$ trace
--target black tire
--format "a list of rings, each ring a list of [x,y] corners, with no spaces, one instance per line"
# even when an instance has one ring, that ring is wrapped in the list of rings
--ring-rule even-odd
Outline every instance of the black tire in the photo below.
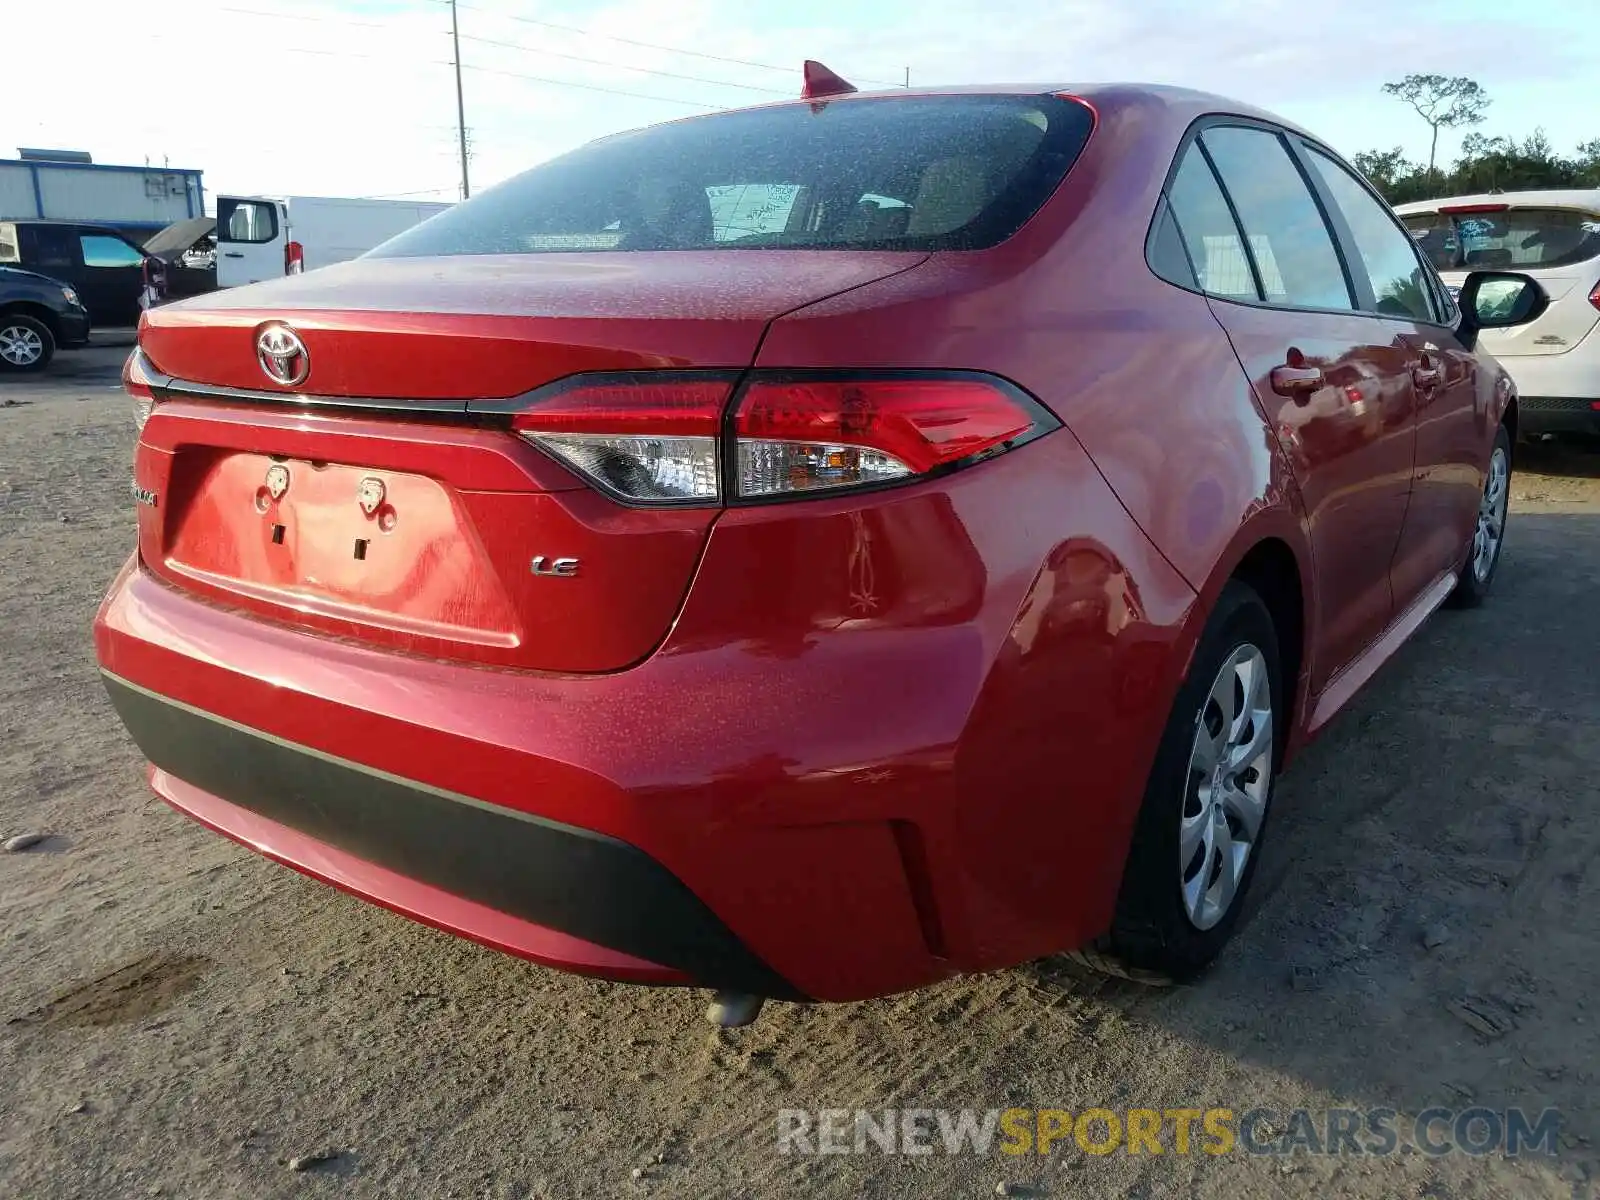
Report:
[[[17,373],[29,373],[43,370],[53,358],[56,348],[56,339],[47,324],[32,316],[21,313],[0,314],[0,348],[10,341],[14,344],[23,339],[32,340],[37,339],[37,354],[24,361],[15,361],[0,350],[0,372]]]
[[[1069,956],[1095,970],[1152,985],[1187,982],[1202,972],[1222,950],[1236,926],[1261,856],[1261,844],[1270,820],[1274,775],[1284,741],[1284,694],[1277,636],[1269,610],[1253,588],[1232,580],[1225,587],[1203,631],[1188,674],[1176,698],[1153,763],[1129,853],[1110,933]],[[1254,645],[1265,664],[1272,711],[1272,766],[1265,783],[1263,813],[1233,896],[1219,920],[1208,928],[1199,928],[1189,915],[1180,884],[1180,827],[1191,792],[1191,758],[1202,719],[1207,718],[1212,684],[1237,649]]]
[[[1469,538],[1455,588],[1448,599],[1450,606],[1458,608],[1475,608],[1483,604],[1491,588],[1503,553],[1509,513],[1509,497],[1514,459],[1510,435],[1502,424],[1497,431],[1485,477],[1485,496],[1481,502],[1479,518],[1475,518],[1473,533]],[[1484,570],[1478,570],[1478,533],[1483,517],[1482,505],[1488,502],[1488,492],[1495,479],[1496,459],[1503,456],[1504,474],[1498,501],[1499,535]]]

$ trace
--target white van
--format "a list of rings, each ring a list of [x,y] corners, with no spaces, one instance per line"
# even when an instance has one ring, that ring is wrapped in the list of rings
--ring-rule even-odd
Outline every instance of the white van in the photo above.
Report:
[[[1453,292],[1470,270],[1502,270],[1524,272],[1539,281],[1551,300],[1542,317],[1524,326],[1482,331],[1481,342],[1511,374],[1519,392],[1519,435],[1566,432],[1600,432],[1600,245],[1600,189],[1531,191],[1456,197],[1397,205],[1396,211]]]
[[[219,196],[217,200],[217,287],[226,288],[284,276],[354,258],[451,206],[441,203],[300,196],[282,198]]]

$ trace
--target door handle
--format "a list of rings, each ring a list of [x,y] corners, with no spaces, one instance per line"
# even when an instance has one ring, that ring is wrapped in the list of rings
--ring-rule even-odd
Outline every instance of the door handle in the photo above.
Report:
[[[243,252],[224,252],[224,257],[239,259],[244,257]]]
[[[1303,398],[1306,394],[1322,388],[1325,384],[1324,373],[1320,367],[1300,365],[1281,365],[1273,368],[1270,374],[1270,381],[1273,389],[1277,394]]]
[[[1415,386],[1421,392],[1430,392],[1441,383],[1441,372],[1425,357],[1421,362],[1413,365],[1411,369],[1412,378]]]

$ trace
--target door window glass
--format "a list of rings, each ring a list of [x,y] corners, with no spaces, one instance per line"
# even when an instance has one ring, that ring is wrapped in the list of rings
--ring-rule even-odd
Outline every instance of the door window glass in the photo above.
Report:
[[[1191,288],[1197,286],[1186,250],[1169,204],[1163,199],[1148,251],[1150,267],[1158,276],[1181,286]]]
[[[1375,198],[1346,168],[1313,147],[1308,154],[1344,217],[1374,292],[1377,313],[1435,323],[1440,320],[1433,291],[1411,238],[1388,207]]]
[[[1169,187],[1170,209],[1192,261],[1197,285],[1206,292],[1231,299],[1257,300],[1261,298],[1236,224],[1212,170],[1197,147],[1190,146]]]
[[[23,265],[47,274],[53,271],[70,271],[76,268],[76,248],[71,229],[43,225],[19,226]]]
[[[1237,211],[1259,270],[1268,303],[1323,309],[1354,309],[1354,305],[1331,234],[1309,187],[1279,135],[1255,128],[1225,126],[1209,128],[1200,136]]]
[[[265,201],[227,199],[219,202],[219,241],[258,244],[270,243],[278,236],[276,205]]]
[[[131,245],[118,238],[102,235],[79,235],[85,267],[116,268],[137,267],[143,263],[143,255]]]

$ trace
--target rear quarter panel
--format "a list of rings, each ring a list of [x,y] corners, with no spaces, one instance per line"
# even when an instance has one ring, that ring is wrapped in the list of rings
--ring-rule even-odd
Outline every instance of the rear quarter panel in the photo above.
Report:
[[[1145,241],[1162,184],[1186,127],[1210,110],[1201,100],[1112,89],[1095,92],[1099,122],[1083,154],[1055,195],[1015,237],[990,251],[937,254],[916,270],[820,302],[775,322],[761,348],[758,366],[842,365],[947,367],[989,370],[1024,386],[1063,419],[1127,511],[1166,559],[1199,594],[1198,624],[1240,560],[1263,538],[1282,539],[1300,562],[1303,581],[1311,578],[1309,547],[1289,466],[1231,345],[1203,297],[1156,279],[1145,261]],[[1305,628],[1312,628],[1314,599],[1308,586]],[[1072,514],[1056,517],[1069,532]]]
[[[807,307],[774,322],[758,354],[757,367],[857,366],[980,369],[1011,379],[1045,402],[1068,427],[989,466],[1015,485],[971,539],[985,553],[1008,526],[1014,555],[1007,574],[1030,574],[1027,587],[995,590],[1003,576],[991,574],[988,601],[1005,634],[985,639],[982,686],[951,760],[953,818],[928,849],[936,876],[959,880],[958,934],[970,966],[1010,961],[1080,942],[1106,928],[1151,757],[1208,610],[1235,565],[1263,537],[1280,537],[1305,565],[1309,558],[1286,464],[1242,368],[1203,298],[1158,281],[1145,265],[1145,232],[1174,149],[1193,114],[1148,97],[1097,94],[1101,125],[1052,201],[1011,240],[990,251],[937,254],[920,267]]]

